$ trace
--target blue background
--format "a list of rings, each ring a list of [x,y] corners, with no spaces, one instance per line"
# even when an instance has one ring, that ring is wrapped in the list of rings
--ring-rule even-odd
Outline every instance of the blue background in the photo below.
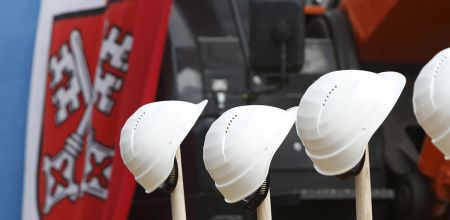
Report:
[[[13,1],[3,1],[0,5],[0,65],[1,69],[0,74],[0,101],[1,105],[0,112],[0,175],[0,219],[9,220],[20,219],[21,211],[24,149],[27,107],[32,61],[35,34],[38,17],[40,0],[15,0]]]

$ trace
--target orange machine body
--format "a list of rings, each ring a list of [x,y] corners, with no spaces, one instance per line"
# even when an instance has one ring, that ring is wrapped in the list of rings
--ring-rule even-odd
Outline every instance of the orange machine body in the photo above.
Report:
[[[352,25],[358,49],[359,57],[362,62],[379,63],[422,63],[430,59],[431,57],[442,49],[450,46],[450,1],[439,0],[342,0],[340,8],[346,11]]]
[[[450,161],[444,159],[444,155],[432,144],[431,140],[428,136],[424,142],[421,154],[420,155],[418,165],[421,172],[426,176],[432,179],[433,183],[433,190],[439,200],[450,201]]]

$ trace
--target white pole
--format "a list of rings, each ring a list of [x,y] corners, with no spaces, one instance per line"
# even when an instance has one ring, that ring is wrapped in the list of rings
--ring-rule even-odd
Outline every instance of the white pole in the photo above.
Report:
[[[370,173],[369,154],[368,145],[366,148],[365,160],[361,172],[356,176],[355,181],[356,204],[356,208],[357,220],[372,220],[372,205],[371,190]]]
[[[257,219],[260,220],[272,220],[271,207],[270,190],[269,190],[265,199],[257,208]]]
[[[172,218],[174,220],[186,220],[186,213],[185,204],[184,191],[183,182],[182,167],[181,154],[180,149],[179,147],[176,154],[176,158],[178,167],[178,178],[177,183],[175,188],[171,194],[171,198]]]

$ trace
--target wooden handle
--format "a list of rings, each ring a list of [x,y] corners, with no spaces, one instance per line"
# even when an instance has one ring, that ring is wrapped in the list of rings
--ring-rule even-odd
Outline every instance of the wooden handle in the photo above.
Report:
[[[257,208],[257,219],[260,220],[272,220],[271,207],[270,190],[269,191],[265,199]]]
[[[355,181],[356,204],[356,208],[357,220],[372,220],[372,205],[371,190],[370,173],[369,154],[369,150],[367,146],[366,149],[365,159],[363,167],[360,173],[356,176]]]
[[[177,184],[174,190],[171,194],[171,198],[172,218],[174,220],[186,220],[186,214],[185,203],[184,192],[183,181],[182,168],[181,153],[179,147],[176,154],[176,158],[178,167],[178,177]]]

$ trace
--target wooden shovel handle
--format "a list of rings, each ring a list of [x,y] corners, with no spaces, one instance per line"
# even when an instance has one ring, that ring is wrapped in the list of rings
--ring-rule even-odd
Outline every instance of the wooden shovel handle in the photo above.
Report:
[[[177,165],[178,167],[178,178],[176,186],[174,190],[171,194],[171,198],[172,218],[174,220],[186,220],[186,212],[185,205],[184,190],[183,181],[182,168],[181,153],[179,147],[176,154]]]
[[[361,172],[356,176],[355,181],[356,206],[357,220],[372,220],[372,205],[371,188],[370,173],[369,154],[369,150],[366,146],[365,160]]]
[[[272,220],[271,207],[270,190],[269,190],[265,199],[257,208],[257,219],[260,220]]]

